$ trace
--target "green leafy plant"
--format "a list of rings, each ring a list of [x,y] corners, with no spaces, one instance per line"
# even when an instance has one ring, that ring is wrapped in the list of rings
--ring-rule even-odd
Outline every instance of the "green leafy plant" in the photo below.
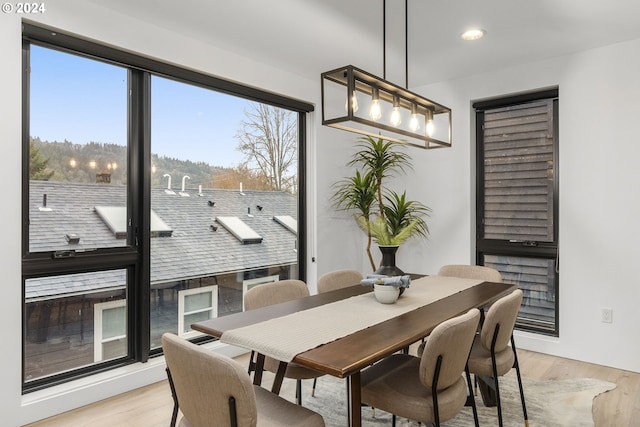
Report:
[[[347,165],[356,167],[355,175],[344,179],[334,184],[335,190],[333,201],[337,209],[353,210],[355,219],[358,225],[368,236],[366,251],[373,271],[376,267],[370,251],[372,240],[381,246],[398,246],[413,236],[427,236],[429,231],[424,217],[428,216],[431,210],[419,201],[406,200],[406,191],[400,194],[385,188],[383,184],[387,177],[405,172],[411,168],[410,157],[405,153],[396,149],[397,144],[380,138],[362,137],[358,143],[358,150]]]
[[[366,251],[371,265],[375,266],[370,249],[372,240],[372,236],[369,230],[369,219],[375,206],[377,194],[374,177],[370,171],[364,174],[356,169],[355,175],[335,184],[336,191],[333,197],[335,205],[342,209],[355,211],[354,215],[359,224],[363,227],[368,236]]]
[[[389,195],[385,195],[384,217],[377,216],[371,223],[370,232],[377,243],[382,246],[399,246],[408,239],[415,236],[420,236],[427,237],[429,231],[426,223],[424,217],[429,215],[431,209],[418,201],[411,201],[406,199],[406,191],[399,195],[393,191],[389,191]]]

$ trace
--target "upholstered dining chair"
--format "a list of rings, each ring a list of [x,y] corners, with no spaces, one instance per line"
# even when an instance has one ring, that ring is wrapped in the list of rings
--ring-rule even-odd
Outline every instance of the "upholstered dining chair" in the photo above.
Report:
[[[171,385],[183,414],[179,427],[220,427],[225,426],[252,427],[256,426],[263,427],[280,426],[321,427],[325,425],[322,417],[317,413],[288,401],[261,387],[252,385],[250,378],[241,365],[233,359],[206,350],[174,334],[166,333],[162,336],[162,345],[168,370]]]
[[[499,271],[489,267],[474,265],[452,264],[448,265],[445,265],[440,268],[437,274],[439,276],[455,277],[469,279],[473,279],[491,282],[502,282],[502,277]],[[424,339],[417,349],[417,355],[420,356],[424,350]],[[484,317],[484,309],[481,309],[481,318],[480,325],[482,325]]]
[[[461,278],[476,279],[491,282],[502,282],[502,277],[499,271],[489,267],[474,265],[453,265],[445,265],[440,268],[437,274],[440,276],[457,277]]]
[[[360,271],[351,269],[342,269],[327,273],[319,277],[317,284],[318,293],[323,293],[351,286],[358,284],[362,281],[363,277],[362,273]]]
[[[248,290],[244,296],[244,304],[245,310],[250,310],[305,297],[310,295],[306,283],[300,280],[292,279],[288,279],[264,284],[256,286]],[[296,402],[302,405],[302,380],[309,379],[314,379],[325,374],[293,363],[288,363],[284,378],[296,379]],[[270,357],[265,357],[264,369],[271,372],[276,373],[279,366],[279,361]],[[254,362],[254,354],[252,351],[251,356],[249,371],[253,370]]]
[[[482,280],[482,281],[503,283],[502,276],[499,271],[490,267],[475,265],[469,265],[451,264],[442,266],[437,273],[439,276],[456,277],[460,278]],[[484,308],[480,308],[481,314],[480,326],[482,325],[484,318]]]
[[[470,373],[474,374],[474,378],[484,382],[494,392],[498,415],[499,425],[503,427],[502,409],[500,399],[499,377],[504,375],[515,367],[524,418],[525,426],[529,426],[522,383],[513,333],[516,320],[523,298],[523,292],[519,289],[493,303],[486,314],[480,333],[476,335],[469,358],[468,364]]]
[[[469,376],[466,364],[479,320],[480,314],[478,309],[471,309],[467,313],[443,322],[432,331],[423,354],[419,357],[403,354],[395,354],[386,358],[363,371],[361,375],[361,396],[362,402],[371,406],[391,413],[394,427],[397,415],[419,422],[437,425],[455,417],[465,405],[469,396],[473,409],[475,425],[479,424]],[[466,384],[462,373],[466,374]]]

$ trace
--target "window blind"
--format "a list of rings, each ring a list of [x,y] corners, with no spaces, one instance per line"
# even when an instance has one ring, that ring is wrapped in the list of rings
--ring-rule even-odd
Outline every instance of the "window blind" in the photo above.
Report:
[[[543,242],[553,242],[554,204],[553,131],[553,100],[542,100],[505,107],[486,110],[484,118],[484,219],[483,230],[485,239],[515,240]]]

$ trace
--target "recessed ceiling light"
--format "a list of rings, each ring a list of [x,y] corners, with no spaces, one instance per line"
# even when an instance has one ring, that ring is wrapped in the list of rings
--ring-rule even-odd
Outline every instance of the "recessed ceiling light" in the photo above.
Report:
[[[482,38],[486,33],[486,31],[482,29],[471,29],[466,31],[460,36],[465,40],[476,40]]]

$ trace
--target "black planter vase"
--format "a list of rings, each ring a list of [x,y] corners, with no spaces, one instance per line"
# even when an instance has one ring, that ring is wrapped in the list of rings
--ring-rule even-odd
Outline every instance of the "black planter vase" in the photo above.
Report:
[[[396,265],[396,252],[400,246],[378,246],[382,254],[382,259],[380,267],[375,271],[375,274],[390,276],[401,276],[406,274],[400,269]]]
[[[382,254],[381,266],[374,273],[387,276],[402,276],[406,274],[398,267],[397,268],[395,259],[397,250],[398,250],[399,246],[378,246]],[[403,294],[405,289],[404,287],[400,287],[399,295]]]

